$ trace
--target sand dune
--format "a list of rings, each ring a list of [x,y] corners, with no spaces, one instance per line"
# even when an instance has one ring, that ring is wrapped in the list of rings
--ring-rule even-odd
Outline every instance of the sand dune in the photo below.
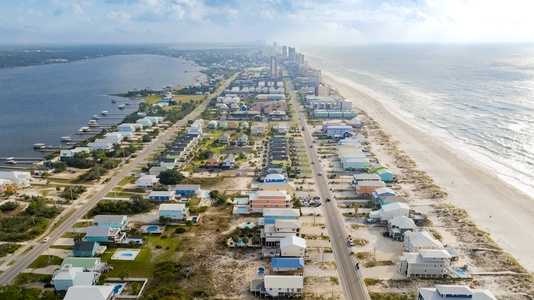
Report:
[[[325,81],[333,87],[337,89],[342,96],[353,101],[353,105],[362,110],[379,124],[384,132],[391,134],[392,138],[400,142],[399,149],[403,151],[415,161],[418,169],[426,172],[433,178],[434,182],[448,193],[446,201],[467,211],[472,219],[480,229],[489,232],[492,239],[521,263],[529,272],[534,272],[534,251],[532,247],[534,243],[534,199],[526,195],[514,187],[499,179],[492,171],[481,165],[473,163],[471,159],[461,153],[454,152],[441,141],[413,126],[386,109],[379,101],[346,84],[335,81],[331,78],[325,77]]]

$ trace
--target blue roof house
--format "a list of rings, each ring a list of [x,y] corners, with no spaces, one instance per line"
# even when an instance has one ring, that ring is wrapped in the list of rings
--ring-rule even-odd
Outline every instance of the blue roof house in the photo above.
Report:
[[[99,246],[99,243],[97,242],[79,241],[75,241],[74,247],[73,250],[73,256],[76,257],[94,257]]]
[[[199,193],[200,189],[200,185],[188,184],[180,184],[175,186],[175,194],[184,196],[185,195],[196,195]]]
[[[272,260],[271,264],[271,268],[273,272],[294,272],[298,273],[299,272],[303,272],[305,264],[303,258],[285,258],[273,257]]]

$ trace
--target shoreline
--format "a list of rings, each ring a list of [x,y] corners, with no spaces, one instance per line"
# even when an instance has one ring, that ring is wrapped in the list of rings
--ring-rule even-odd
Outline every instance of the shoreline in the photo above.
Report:
[[[500,179],[489,170],[470,161],[468,157],[459,152],[455,152],[441,141],[397,116],[384,107],[380,101],[347,84],[337,81],[323,73],[324,81],[339,92],[341,96],[352,101],[353,107],[358,109],[378,123],[381,130],[391,135],[391,139],[398,142],[398,148],[413,160],[416,164],[416,169],[424,171],[433,179],[435,184],[442,188],[449,195],[442,202],[451,204],[467,211],[470,218],[480,230],[488,232],[490,236],[504,251],[509,253],[526,269],[530,272],[534,272],[534,259],[531,248],[525,241],[534,240],[534,231],[530,230],[534,225],[534,200],[521,191]],[[502,205],[507,205],[504,210]]]

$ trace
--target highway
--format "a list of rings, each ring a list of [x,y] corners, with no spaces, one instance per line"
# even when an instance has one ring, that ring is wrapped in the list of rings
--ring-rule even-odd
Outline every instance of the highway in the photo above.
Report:
[[[321,197],[323,204],[323,214],[325,218],[326,224],[339,274],[340,282],[343,288],[345,299],[362,300],[371,300],[362,276],[361,269],[356,269],[357,260],[351,253],[351,249],[348,245],[348,237],[346,229],[344,225],[343,217],[340,213],[335,199],[328,186],[328,180],[327,175],[324,171],[318,157],[316,146],[312,141],[312,137],[308,129],[302,132],[303,140],[310,162],[315,162],[311,166],[313,179],[315,180],[318,195]],[[291,101],[295,109],[300,127],[308,128],[306,122],[306,118],[300,108],[301,104],[297,103],[297,99],[292,82],[289,80],[285,80],[285,84],[290,92]],[[326,203],[327,197],[333,200]],[[318,176],[319,172],[322,172],[323,176]]]
[[[80,207],[62,223],[54,229],[52,224],[48,234],[50,240],[46,243],[41,243],[35,244],[31,249],[29,244],[20,249],[10,260],[15,262],[4,273],[0,274],[0,285],[3,286],[10,283],[18,274],[27,268],[34,260],[45,252],[49,246],[53,244],[58,239],[81,218],[91,209],[125,177],[129,176],[136,167],[140,164],[145,164],[144,160],[163,144],[170,141],[173,137],[177,129],[186,124],[188,121],[196,118],[205,110],[211,99],[216,97],[237,77],[237,73],[218,88],[218,90],[186,117],[176,123],[159,137],[146,146],[136,158],[130,159],[130,163],[123,166],[118,175],[110,177],[110,181]],[[28,248],[28,253],[16,255],[25,251]],[[111,174],[118,170],[111,170]]]

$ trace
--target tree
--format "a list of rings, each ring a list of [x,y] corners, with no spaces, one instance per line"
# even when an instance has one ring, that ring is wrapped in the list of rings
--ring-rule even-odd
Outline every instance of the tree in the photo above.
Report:
[[[159,218],[159,222],[163,224],[167,225],[170,220],[170,219],[164,216],[160,216]]]
[[[255,244],[259,243],[259,237],[257,235],[253,235],[251,239],[253,244]]]
[[[130,273],[130,271],[129,270],[125,270],[119,273],[119,278],[120,276],[121,280],[125,280],[124,279],[129,277]]]
[[[235,244],[236,243],[239,241],[239,236],[238,235],[234,235],[232,238],[232,240]]]
[[[249,240],[247,236],[246,236],[242,238],[243,243],[248,244]]]
[[[180,183],[184,178],[184,175],[179,172],[179,171],[172,169],[168,170],[167,170],[160,173],[160,182],[163,184],[168,185],[172,185]]]

